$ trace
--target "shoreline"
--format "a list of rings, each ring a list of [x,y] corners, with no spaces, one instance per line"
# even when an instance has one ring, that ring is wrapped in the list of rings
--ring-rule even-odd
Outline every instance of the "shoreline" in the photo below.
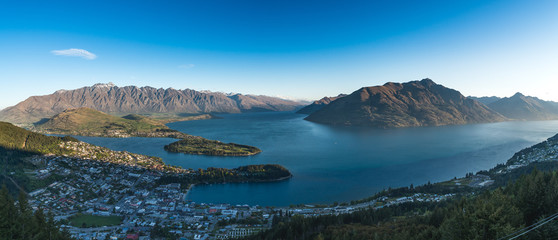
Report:
[[[175,130],[174,134],[185,135],[184,137],[172,136],[173,132],[166,136],[157,136],[135,135],[127,135],[123,136],[105,135],[82,134],[66,133],[55,132],[45,131],[33,131],[33,132],[50,136],[57,136],[61,137],[66,136],[70,136],[74,137],[76,136],[85,137],[108,138],[117,139],[140,138],[164,138],[178,140],[176,141],[164,146],[163,150],[169,153],[179,154],[198,155],[206,156],[229,157],[247,157],[254,156],[264,151],[256,147],[242,144],[232,143],[224,143],[218,140],[212,140],[208,139],[198,136],[191,135]],[[214,154],[193,153],[183,152],[171,151],[164,149],[169,145],[180,141],[189,138],[202,139],[202,141],[216,141],[223,144],[231,144],[256,148],[259,150],[258,152],[245,154],[222,154],[224,155]]]
[[[200,185],[205,185],[220,184],[224,184],[243,183],[241,184],[250,183],[265,183],[278,182],[282,181],[287,180],[293,177],[293,176],[291,173],[289,176],[283,177],[277,179],[267,180],[253,181],[233,182],[212,183],[192,183],[186,190],[186,198],[190,193],[190,192],[195,186]]]

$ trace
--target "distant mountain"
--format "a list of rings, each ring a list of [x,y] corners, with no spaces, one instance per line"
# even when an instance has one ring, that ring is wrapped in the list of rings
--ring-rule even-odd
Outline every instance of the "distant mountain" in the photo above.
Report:
[[[0,120],[15,123],[33,123],[45,118],[49,118],[68,109],[85,107],[112,114],[149,113],[236,113],[258,111],[291,111],[302,105],[296,102],[267,96],[245,95],[240,94],[228,95],[223,93],[201,92],[189,89],[181,90],[130,86],[120,87],[110,84],[98,84],[73,90],[60,90],[52,94],[43,96],[33,96],[18,104],[0,111]]]
[[[458,91],[439,85],[428,79],[403,83],[387,83],[383,86],[367,87],[362,88],[345,97],[335,100],[321,109],[309,115],[306,120],[325,124],[369,126],[383,128],[430,126],[491,122],[504,121],[506,118],[479,102],[465,97]]]
[[[518,120],[549,120],[558,119],[558,103],[539,99],[535,97],[526,96],[520,93],[518,93],[508,98],[503,98],[487,105],[492,109],[508,118]]]
[[[485,96],[486,97],[476,97],[470,96],[467,98],[470,98],[477,101],[482,103],[486,105],[488,105],[501,99],[500,97],[493,96],[489,97]]]
[[[296,113],[303,114],[310,114],[322,108],[330,103],[335,100],[343,97],[348,96],[345,94],[339,94],[338,96],[334,97],[327,97],[327,96],[319,100],[315,101],[309,105],[306,106],[296,112]]]

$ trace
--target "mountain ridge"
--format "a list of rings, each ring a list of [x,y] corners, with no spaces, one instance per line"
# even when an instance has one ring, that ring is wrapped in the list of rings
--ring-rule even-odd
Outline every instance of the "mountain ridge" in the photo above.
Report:
[[[332,97],[327,97],[327,96],[313,102],[311,104],[304,107],[297,111],[296,113],[301,114],[310,114],[322,108],[332,102],[340,98],[347,96],[347,94],[339,94],[338,96]]]
[[[397,83],[389,82],[381,86],[363,87],[347,96],[336,100],[305,118],[306,120],[321,123],[335,125],[347,125],[368,126],[382,128],[433,126],[450,125],[504,121],[506,118],[478,101],[464,97],[460,92],[440,85],[429,79],[404,83]]]
[[[59,90],[51,94],[39,96],[32,96],[14,106],[8,107],[0,111],[0,121],[6,121],[18,124],[33,123],[45,118],[49,118],[67,109],[85,107],[111,114],[152,113],[235,113],[259,111],[293,111],[302,105],[289,100],[259,95],[244,95],[240,94],[230,95],[212,92],[201,92],[190,89],[178,90],[171,88],[165,89],[161,88],[129,86],[120,87],[108,82],[108,84],[96,84],[92,86],[69,90]]]
[[[468,96],[468,98],[470,98],[479,102],[483,103],[483,104],[488,106],[489,104],[499,100],[503,98],[501,98],[496,96],[486,96],[480,97]]]
[[[487,106],[508,118],[516,120],[553,120],[558,119],[558,103],[550,101],[545,101],[536,97],[526,96],[519,92],[517,92],[512,97],[502,98],[487,105]]]

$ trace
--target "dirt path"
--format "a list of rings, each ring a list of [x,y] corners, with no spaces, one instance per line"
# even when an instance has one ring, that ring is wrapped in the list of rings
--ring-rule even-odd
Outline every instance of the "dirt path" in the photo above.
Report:
[[[26,146],[26,144],[30,136],[31,135],[27,135],[27,136],[24,142],[23,143],[22,148],[23,150]]]

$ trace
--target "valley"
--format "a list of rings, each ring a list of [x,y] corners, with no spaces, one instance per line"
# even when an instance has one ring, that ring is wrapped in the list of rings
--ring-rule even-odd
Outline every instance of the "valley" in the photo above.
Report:
[[[123,227],[148,232],[153,236],[183,236],[196,237],[198,233],[209,238],[275,236],[283,231],[277,224],[293,224],[300,217],[316,219],[369,214],[403,208],[403,212],[418,208],[430,209],[501,186],[536,167],[550,170],[555,169],[556,137],[519,152],[506,162],[510,155],[520,149],[542,140],[555,132],[558,121],[524,122],[506,117],[483,104],[428,80],[399,84],[387,83],[384,87],[404,90],[394,95],[407,101],[408,107],[392,99],[400,110],[378,111],[365,118],[350,118],[343,124],[317,124],[307,120],[314,114],[321,114],[337,104],[356,104],[346,100],[357,96],[366,98],[360,90],[352,94],[322,99],[296,112],[257,112],[237,114],[202,113],[198,114],[175,113],[109,114],[85,107],[65,110],[49,118],[28,126],[32,132],[4,123],[3,155],[18,157],[10,159],[12,167],[2,169],[3,182],[13,191],[21,188],[28,193],[31,207],[46,209],[56,215],[72,236],[106,237],[116,235]],[[540,109],[529,113],[537,119],[552,108]],[[537,99],[517,95],[513,97],[536,105]],[[385,100],[368,102],[372,108],[380,109]],[[414,217],[407,212],[405,216],[396,216],[402,223]],[[371,93],[389,91],[381,88],[366,88]],[[335,117],[350,117],[350,113],[335,113]],[[59,135],[73,135],[69,137],[45,136],[40,133]],[[490,99],[489,105],[507,100]],[[262,149],[239,144],[233,142],[240,142],[258,146]],[[225,156],[243,156],[243,158],[222,158]],[[230,143],[208,139],[219,139]]]
[[[39,1],[35,2],[3,1],[0,10],[0,174],[0,240],[330,240],[531,240],[558,239],[558,74],[555,62],[558,57],[558,1],[250,1]]]

